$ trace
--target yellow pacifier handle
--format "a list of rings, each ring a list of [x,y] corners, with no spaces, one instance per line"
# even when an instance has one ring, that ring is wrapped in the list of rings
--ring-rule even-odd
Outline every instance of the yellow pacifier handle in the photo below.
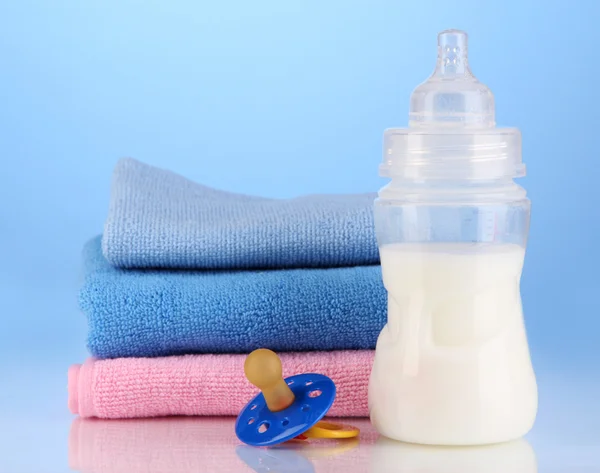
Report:
[[[354,438],[358,436],[360,432],[359,429],[349,425],[322,421],[320,421],[301,435],[310,438],[344,439],[349,438]]]

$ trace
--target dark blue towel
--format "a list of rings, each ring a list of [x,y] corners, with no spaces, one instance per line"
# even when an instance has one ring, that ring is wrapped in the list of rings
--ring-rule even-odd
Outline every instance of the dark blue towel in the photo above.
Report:
[[[84,254],[87,275],[80,296],[81,307],[89,319],[89,348],[93,356],[103,358],[126,357],[147,357],[199,353],[246,353],[260,347],[281,351],[334,350],[351,349],[374,349],[378,336],[386,321],[386,293],[382,283],[380,266],[365,266],[323,269],[300,269],[255,271],[125,270],[112,267],[102,255],[100,237],[86,244]]]

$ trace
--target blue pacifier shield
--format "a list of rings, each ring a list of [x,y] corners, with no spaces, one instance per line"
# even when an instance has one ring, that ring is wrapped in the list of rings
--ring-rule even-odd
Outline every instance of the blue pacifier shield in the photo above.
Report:
[[[294,438],[306,431],[322,419],[330,408],[335,398],[336,390],[335,385],[331,379],[321,374],[302,374],[289,377],[285,380],[295,397],[294,402],[287,408],[278,412],[272,412],[268,409],[262,392],[250,401],[238,416],[235,427],[237,437],[244,443],[254,446],[269,446],[279,444]]]

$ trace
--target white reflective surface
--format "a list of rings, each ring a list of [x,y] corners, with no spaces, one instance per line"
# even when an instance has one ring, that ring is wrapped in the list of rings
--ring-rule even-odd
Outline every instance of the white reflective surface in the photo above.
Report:
[[[188,419],[169,419],[118,421],[76,420],[73,424],[69,441],[69,464],[71,469],[85,473],[186,472],[208,471],[305,473],[342,471],[347,472],[387,472],[400,471],[409,473],[448,472],[474,473],[493,472],[533,473],[538,471],[535,451],[526,440],[488,447],[468,448],[427,447],[398,443],[378,436],[367,420],[353,420],[363,430],[360,439],[339,441],[327,440],[295,441],[280,447],[266,449],[240,445],[233,433],[233,419],[204,418]]]
[[[571,471],[600,471],[599,450],[597,446],[561,447],[538,447],[537,452],[529,440],[523,439],[510,443],[481,447],[465,448],[431,447],[399,443],[379,436],[365,419],[344,420],[361,428],[361,438],[352,440],[326,440],[294,441],[283,446],[266,449],[241,445],[234,434],[234,418],[170,418],[116,421],[74,419],[70,427],[70,433],[66,447],[69,469],[84,473],[121,473],[254,472],[309,473],[316,472],[435,473],[523,473]]]

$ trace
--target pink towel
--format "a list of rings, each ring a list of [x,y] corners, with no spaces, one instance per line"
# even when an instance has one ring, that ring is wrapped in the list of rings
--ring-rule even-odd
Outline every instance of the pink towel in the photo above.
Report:
[[[187,356],[156,358],[123,358],[107,360],[88,359],[83,365],[73,365],[68,372],[69,407],[72,413],[85,417],[92,417],[117,419],[181,415],[198,416],[216,416],[237,415],[258,390],[245,379],[243,368],[245,355],[188,355]],[[319,373],[329,376],[335,382],[337,389],[336,399],[328,415],[335,417],[368,417],[368,382],[375,351],[335,351],[329,352],[281,353],[284,376],[306,373]]]

